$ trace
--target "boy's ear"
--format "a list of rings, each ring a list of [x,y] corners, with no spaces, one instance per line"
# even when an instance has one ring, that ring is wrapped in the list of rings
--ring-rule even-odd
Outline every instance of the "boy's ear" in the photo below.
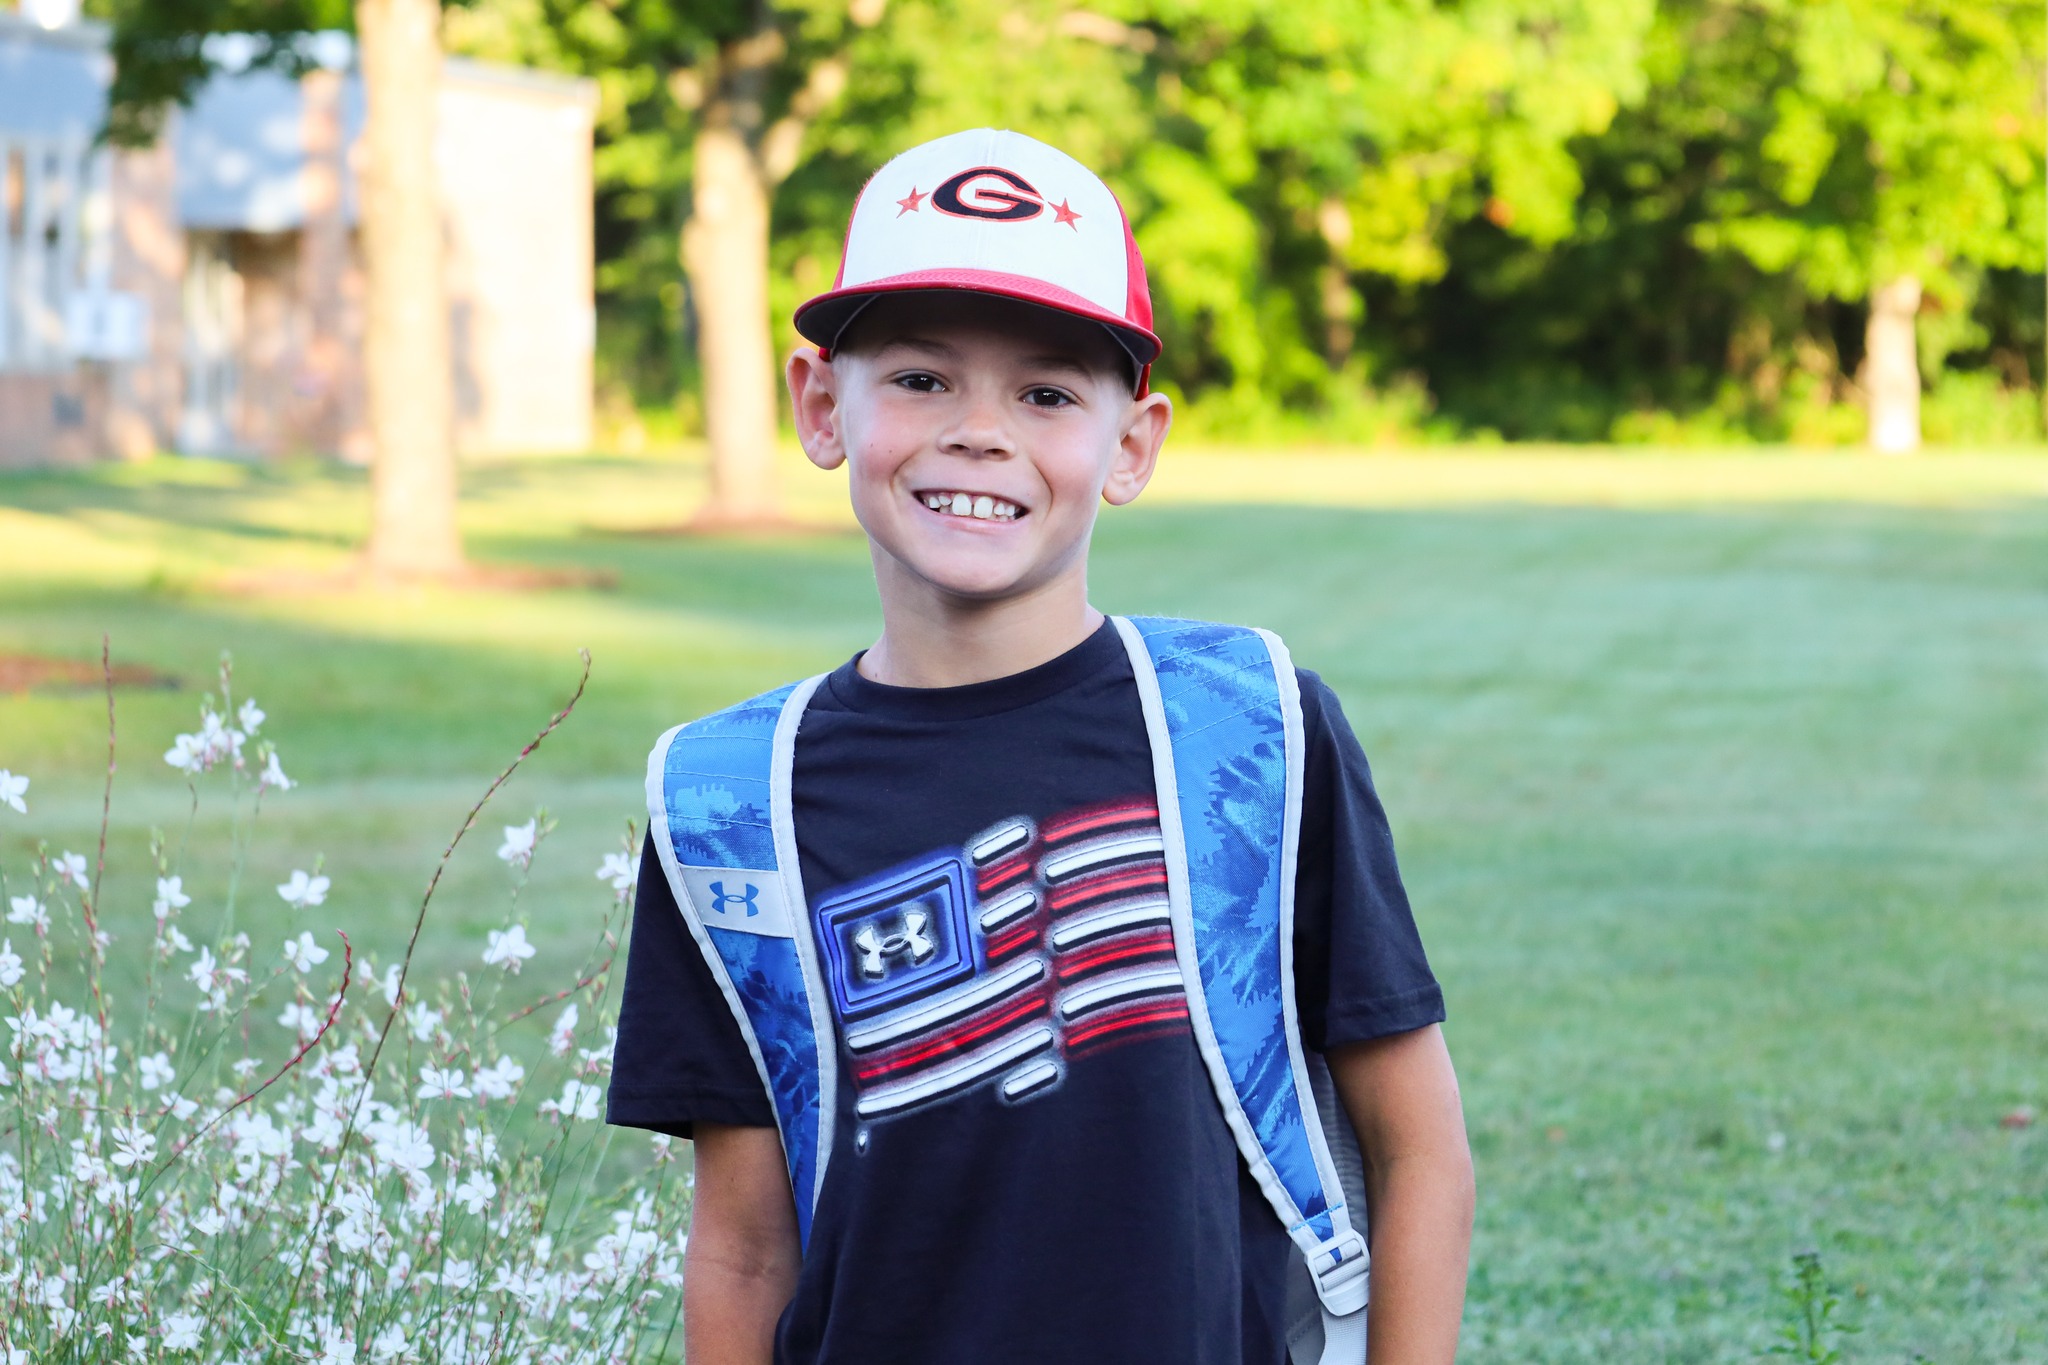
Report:
[[[817,350],[807,346],[797,348],[789,357],[785,372],[798,437],[806,456],[821,469],[832,470],[844,462],[846,455],[840,424],[833,362],[824,358]]]
[[[1172,421],[1172,405],[1167,395],[1155,391],[1132,401],[1126,414],[1117,449],[1103,491],[1104,500],[1117,507],[1135,500],[1149,482]]]

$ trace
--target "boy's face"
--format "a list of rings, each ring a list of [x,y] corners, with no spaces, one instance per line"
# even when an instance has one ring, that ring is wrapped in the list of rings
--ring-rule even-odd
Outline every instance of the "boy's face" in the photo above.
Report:
[[[1127,364],[1103,328],[1093,322],[987,295],[934,293],[880,298],[861,315],[829,362],[802,350],[789,363],[789,380],[800,436],[811,459],[825,469],[849,463],[852,508],[870,539],[882,592],[927,591],[961,602],[994,602],[1029,595],[1068,579],[1084,580],[1088,540],[1100,502],[1128,503],[1147,483],[1171,416],[1164,396],[1133,399]]]

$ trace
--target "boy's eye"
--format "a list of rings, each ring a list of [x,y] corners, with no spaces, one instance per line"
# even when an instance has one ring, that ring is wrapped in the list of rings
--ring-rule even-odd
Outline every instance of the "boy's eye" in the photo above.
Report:
[[[935,376],[928,373],[914,372],[896,377],[895,383],[912,391],[922,393],[938,392],[942,387],[941,381]]]
[[[1025,391],[1024,400],[1029,405],[1044,407],[1061,407],[1073,402],[1072,396],[1064,391],[1050,386],[1039,386]]]

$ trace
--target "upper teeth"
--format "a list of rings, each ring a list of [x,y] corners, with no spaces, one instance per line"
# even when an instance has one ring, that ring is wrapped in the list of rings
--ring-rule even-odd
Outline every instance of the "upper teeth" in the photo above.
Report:
[[[921,496],[927,507],[935,511],[982,520],[1013,520],[1019,513],[1019,508],[1012,504],[985,494],[977,495],[961,492],[929,492]]]

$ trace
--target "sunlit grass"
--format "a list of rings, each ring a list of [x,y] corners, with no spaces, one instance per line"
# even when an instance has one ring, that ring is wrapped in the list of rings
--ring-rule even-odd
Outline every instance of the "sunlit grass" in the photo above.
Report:
[[[1483,1361],[1740,1361],[1768,1345],[1780,1308],[1771,1286],[1794,1251],[1817,1246],[1843,1288],[1855,1359],[2032,1362],[2048,1355],[2048,1140],[1999,1120],[2048,1094],[2048,457],[1990,452],[1887,460],[1855,453],[1554,451],[1243,455],[1174,449],[1139,506],[1105,516],[1094,565],[1103,606],[1263,622],[1336,685],[1374,760],[1452,1015],[1484,1190],[1467,1355]],[[478,561],[605,571],[614,585],[553,591],[253,592],[223,582],[343,565],[360,535],[367,502],[361,475],[319,464],[267,469],[174,461],[81,474],[0,477],[0,650],[95,658],[105,630],[118,657],[178,676],[181,690],[121,694],[120,847],[185,818],[182,790],[158,758],[228,648],[302,786],[265,811],[259,887],[324,853],[337,905],[385,958],[441,845],[480,786],[573,686],[578,646],[596,656],[590,697],[513,785],[444,890],[426,956],[435,970],[472,964],[502,899],[495,833],[544,802],[563,822],[527,900],[544,955],[583,941],[598,861],[637,810],[645,748],[666,725],[845,657],[877,628],[865,549],[838,503],[841,482],[785,455],[785,485],[810,533],[720,539],[644,533],[686,521],[703,494],[697,465],[653,460],[501,463],[469,472],[464,520]],[[0,765],[32,774],[36,824],[82,848],[97,820],[105,715],[94,695],[0,696]],[[147,887],[116,887],[114,916],[147,917]],[[22,856],[15,825],[0,823],[0,864]]]

